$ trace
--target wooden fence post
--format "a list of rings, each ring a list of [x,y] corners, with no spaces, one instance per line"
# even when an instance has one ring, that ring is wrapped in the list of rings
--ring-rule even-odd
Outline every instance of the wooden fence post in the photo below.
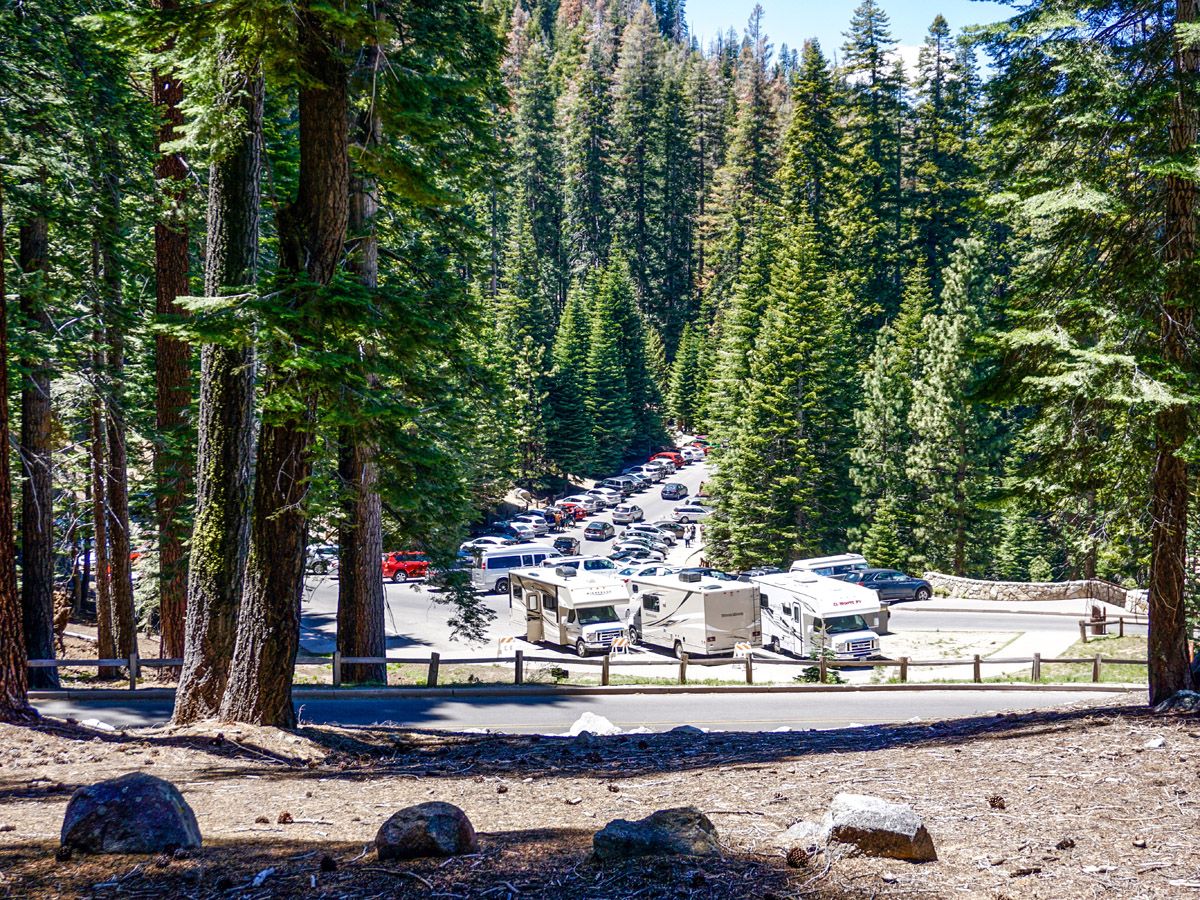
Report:
[[[1097,654],[1093,661],[1092,681],[1097,684],[1101,679],[1102,657],[1100,654]]]
[[[687,683],[687,677],[688,653],[681,653],[679,660],[679,684],[684,685]]]
[[[610,654],[606,653],[602,659],[601,676],[601,686],[608,686],[610,682]]]
[[[1080,634],[1080,638],[1081,642],[1086,643],[1087,641],[1087,624],[1084,620],[1080,620],[1079,625]]]
[[[524,679],[523,664],[523,650],[515,650],[514,684],[519,685],[523,684]]]
[[[748,652],[745,658],[745,674],[746,684],[750,685],[754,684],[753,677],[752,659],[751,656]]]
[[[1041,654],[1036,652],[1033,655],[1031,674],[1031,681],[1034,683],[1040,683],[1041,679]]]
[[[440,660],[440,654],[436,652],[431,652],[427,677],[427,687],[436,687],[438,683]]]
[[[332,658],[332,683],[334,687],[340,687],[342,682],[341,661],[341,655],[339,650],[334,650]]]
[[[1119,632],[1118,636],[1122,638],[1124,637],[1125,620],[1123,616],[1118,617]]]
[[[826,658],[823,651],[819,658],[818,664],[819,680],[821,684],[825,684],[827,681],[827,669]]]
[[[973,681],[976,683],[981,683],[981,657],[979,654],[975,654],[973,658]]]
[[[137,683],[140,672],[140,666],[137,648],[135,645],[128,658],[129,689],[134,692],[137,688]]]
[[[899,679],[900,683],[907,683],[908,675],[909,657],[905,656],[900,658],[899,673]]]

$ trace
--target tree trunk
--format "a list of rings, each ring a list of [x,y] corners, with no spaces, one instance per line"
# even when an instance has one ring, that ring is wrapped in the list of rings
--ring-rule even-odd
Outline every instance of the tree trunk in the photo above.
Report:
[[[253,447],[254,351],[248,339],[244,345],[207,344],[202,347],[198,423],[195,514],[190,551],[188,605],[186,610],[184,664],[177,691],[173,722],[183,724],[217,716],[227,682],[234,642],[247,551]],[[209,296],[230,295],[253,290],[257,278],[263,89],[261,74],[239,72],[235,53],[227,48],[221,55],[228,102],[237,104],[245,118],[241,142],[210,167],[204,292]]]
[[[44,215],[35,214],[19,228],[18,264],[23,276],[20,297],[20,308],[30,333],[30,343],[21,367],[27,372],[23,379],[21,397],[22,410],[19,452],[24,478],[21,502],[21,589],[25,646],[29,659],[53,659],[55,654],[53,623],[54,546],[53,537],[53,499],[51,445],[52,408],[51,403],[51,363],[48,343],[52,338],[52,324],[43,300],[49,253],[48,222]],[[57,688],[59,680],[55,669],[30,670],[29,683],[31,688]]]
[[[102,401],[97,391],[91,400],[91,471],[94,548],[94,565],[96,588],[97,652],[100,659],[114,658],[116,654],[113,631],[113,616],[111,582],[111,570],[107,532],[107,446]],[[103,367],[103,331],[97,327],[93,337],[92,372],[95,379]],[[98,678],[115,678],[118,673],[112,666],[99,669]]]
[[[185,523],[179,520],[179,511],[191,490],[192,474],[188,450],[187,415],[191,398],[191,357],[187,343],[167,335],[156,335],[156,414],[158,438],[154,455],[159,567],[160,618],[161,626],[160,658],[183,657],[187,590],[187,571],[184,551]],[[187,197],[187,169],[181,154],[162,152],[162,145],[178,137],[177,129],[182,125],[182,88],[175,74],[153,73],[153,99],[163,118],[156,139],[155,177],[160,186],[162,207],[155,228],[156,314],[162,319],[182,316],[184,312],[175,299],[189,293],[189,231],[184,208]],[[179,669],[159,669],[159,678],[172,681],[179,676]],[[176,9],[178,0],[155,0],[155,5],[162,10]]]
[[[338,534],[340,563],[337,633],[337,647],[343,657],[383,657],[386,653],[384,608],[385,600],[380,564],[382,553],[381,504],[377,489],[376,453],[373,442],[356,427],[343,428],[339,438],[339,478],[344,495],[341,523]],[[364,172],[355,172],[350,178],[348,267],[368,289],[375,290],[378,279],[378,247],[375,223],[378,206],[375,181]],[[358,114],[354,127],[356,143],[369,153],[379,143],[381,124],[373,104]],[[347,683],[386,683],[386,664],[343,666],[342,679]],[[381,55],[374,46],[365,52],[359,79],[370,97]],[[365,365],[370,366],[371,352],[365,347],[362,354]],[[357,404],[357,399],[347,392],[346,404]]]
[[[288,411],[262,424],[245,592],[227,690],[220,711],[224,719],[291,728],[296,721],[291,700],[292,677],[299,640],[299,608],[304,584],[305,500],[312,465],[311,452],[315,397],[303,377],[277,371],[268,374],[264,391],[269,395],[287,392],[295,397]],[[297,200],[279,213],[280,271],[293,274],[290,297],[297,315],[286,322],[292,331],[286,352],[304,354],[318,332],[320,296],[313,288],[329,284],[341,260],[348,220],[348,128],[347,73],[338,39],[323,28],[322,16],[305,3],[296,8],[300,69],[305,79],[298,95],[300,159]]]
[[[19,723],[35,720],[38,714],[29,705],[27,696],[28,676],[22,607],[16,573],[15,532],[12,513],[12,486],[9,456],[8,355],[8,315],[4,260],[6,260],[5,238],[4,197],[0,190],[0,451],[0,570],[0,722]]]
[[[1151,558],[1148,643],[1150,704],[1157,704],[1179,690],[1193,687],[1187,651],[1187,622],[1185,606],[1187,519],[1190,484],[1187,462],[1179,455],[1189,435],[1190,415],[1187,405],[1180,403],[1163,409],[1157,416],[1156,458],[1151,481]],[[1162,306],[1160,347],[1167,364],[1188,372],[1194,343],[1194,266],[1196,235],[1196,182],[1177,169],[1165,176],[1164,258],[1168,271]],[[1200,49],[1179,31],[1181,25],[1195,26],[1197,0],[1179,0],[1176,6],[1174,72],[1177,89],[1169,125],[1171,152],[1178,160],[1194,150],[1197,137],[1196,76],[1200,69]]]

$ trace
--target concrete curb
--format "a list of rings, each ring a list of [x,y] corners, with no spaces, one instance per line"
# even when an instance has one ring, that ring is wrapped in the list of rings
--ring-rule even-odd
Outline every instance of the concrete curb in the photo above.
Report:
[[[912,607],[905,605],[901,600],[900,604],[893,603],[888,605],[889,610],[901,610],[905,612],[954,613],[992,615],[1016,615],[1023,616],[1027,615],[1065,617],[1078,620],[1087,618],[1086,614],[1046,610],[984,609],[974,607],[965,608],[955,607]],[[1133,627],[1140,627],[1146,623],[1140,623]],[[1133,618],[1135,614],[1130,613],[1128,617]]]
[[[527,686],[428,688],[298,688],[293,691],[293,701],[300,704],[306,700],[405,699],[475,699],[497,697],[588,696],[642,694],[729,694],[762,693],[797,694],[839,692],[895,692],[900,693],[954,691],[1010,692],[1127,693],[1146,690],[1144,685],[1072,682],[1061,684],[994,683],[822,685],[818,684],[764,686],[754,685],[700,686],[679,685],[554,686],[531,685]],[[121,700],[132,702],[173,699],[175,691],[170,688],[148,688],[135,691],[102,689],[92,690],[29,691],[30,700]]]

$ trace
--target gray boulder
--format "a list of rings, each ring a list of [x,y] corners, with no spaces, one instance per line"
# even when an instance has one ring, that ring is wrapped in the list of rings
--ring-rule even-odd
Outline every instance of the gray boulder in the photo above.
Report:
[[[464,812],[453,804],[437,801],[430,801],[405,808],[392,815],[380,828],[374,840],[379,860],[395,860],[439,856],[450,856],[477,852],[479,848],[478,838],[472,824]]]
[[[793,824],[778,836],[776,843],[786,849],[797,846],[809,849],[823,845],[828,841],[828,834],[822,826],[814,822],[802,820]]]
[[[201,847],[201,835],[193,811],[175,786],[164,780],[142,772],[135,772],[77,789],[68,803],[61,831],[61,847],[85,854],[152,854],[169,853],[179,849],[195,849]]]
[[[866,855],[918,862],[937,860],[937,856],[932,839],[918,814],[908,805],[890,802],[871,796],[842,793],[835,797],[823,823],[830,840],[853,845]]]
[[[1188,690],[1180,690],[1154,707],[1155,713],[1184,712],[1193,712],[1200,711],[1200,693]]]
[[[701,811],[693,807],[681,807],[657,811],[642,819],[634,821],[618,819],[612,821],[594,835],[593,846],[596,857],[602,860],[609,861],[652,855],[708,855],[720,853],[715,825]]]

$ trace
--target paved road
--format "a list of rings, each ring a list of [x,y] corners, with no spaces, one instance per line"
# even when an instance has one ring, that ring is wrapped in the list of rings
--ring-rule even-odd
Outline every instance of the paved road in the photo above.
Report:
[[[503,697],[334,700],[316,700],[303,703],[299,711],[302,722],[367,725],[384,722],[401,726],[455,730],[486,729],[509,732],[564,733],[586,710],[603,716],[624,729],[643,727],[659,732],[683,723],[722,730],[829,729],[853,725],[903,722],[918,717],[923,721],[1065,705],[1099,697],[1117,698],[1122,695],[1067,692],[1010,692],[933,691],[916,693],[696,694],[551,697]],[[116,701],[38,701],[35,705],[45,714],[82,720],[93,718],[117,727],[161,724],[170,717],[170,701],[157,700],[140,702]]]

